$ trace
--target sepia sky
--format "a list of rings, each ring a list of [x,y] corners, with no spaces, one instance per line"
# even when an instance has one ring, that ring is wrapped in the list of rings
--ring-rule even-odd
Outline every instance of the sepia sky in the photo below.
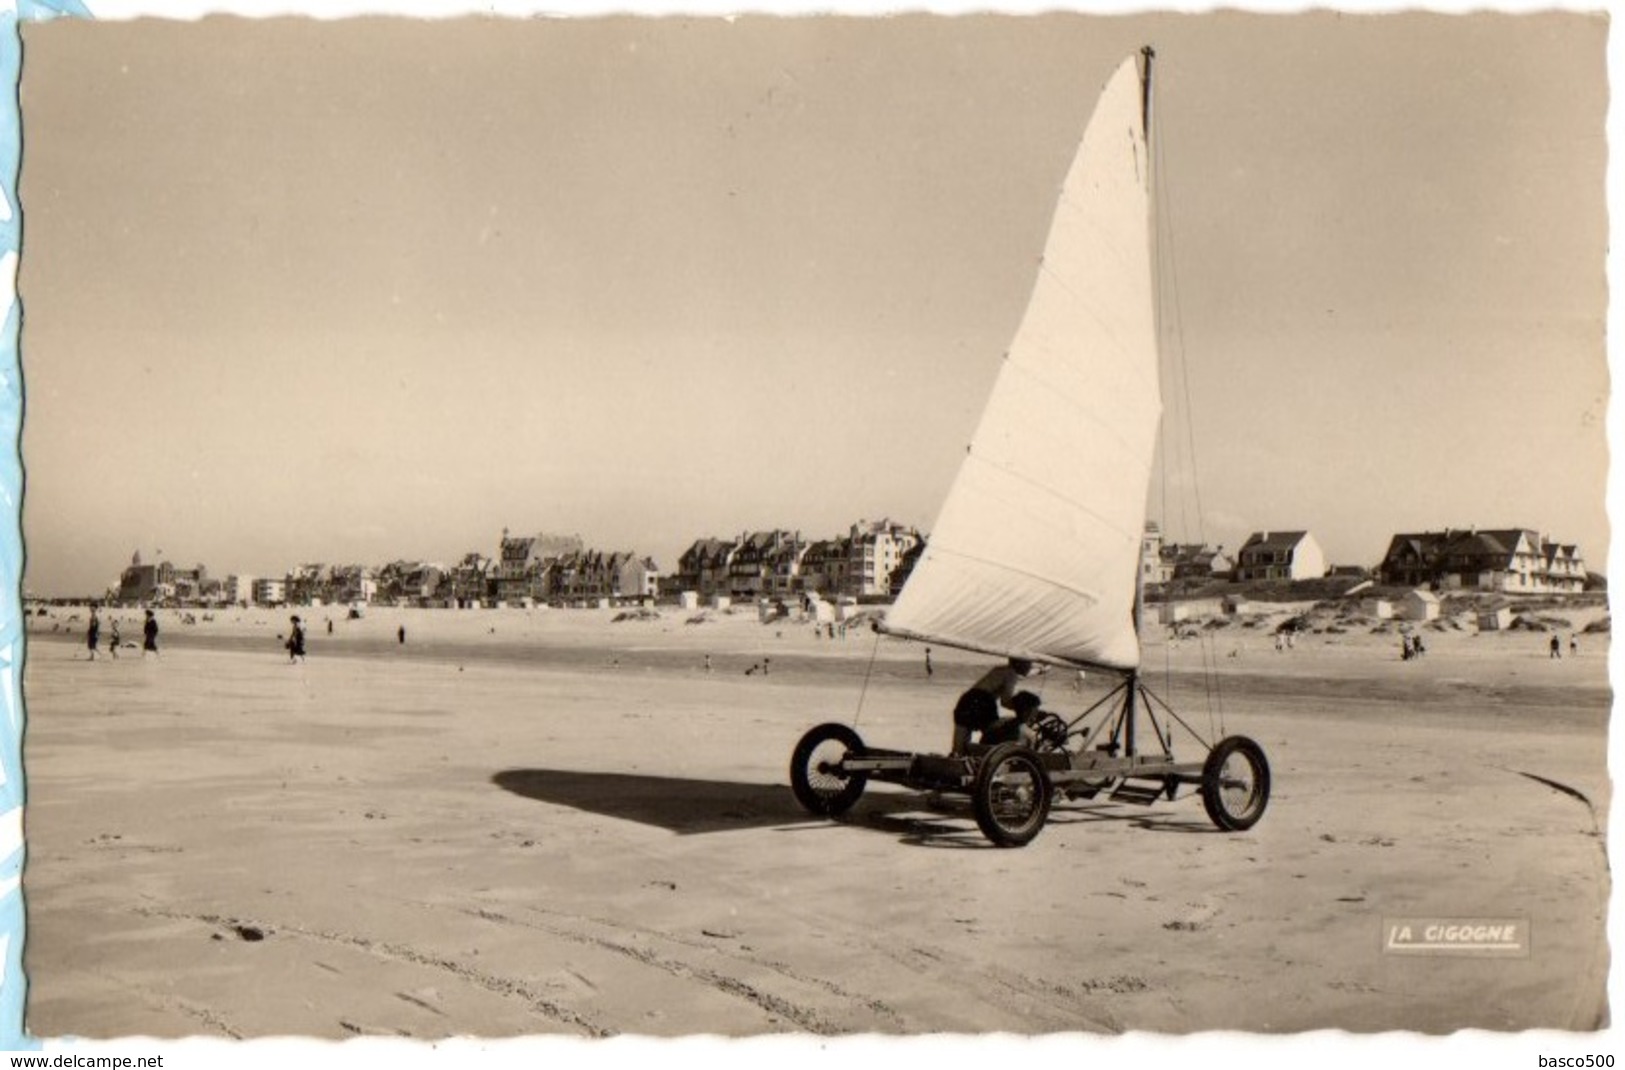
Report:
[[[1125,54],[1155,44],[1163,238],[1173,244],[1164,478],[1152,508],[1173,537],[1237,545],[1253,529],[1309,528],[1335,563],[1375,564],[1396,529],[1528,526],[1580,545],[1592,569],[1606,564],[1605,17],[1555,11],[1521,15],[1262,15],[665,19],[52,22],[25,26],[21,175],[26,587],[36,594],[99,593],[137,549],[215,573],[279,574],[298,562],[366,562],[493,553],[502,529],[578,533],[593,547],[650,553],[667,570],[692,538],[782,526],[822,538],[881,515],[929,529],[1022,312],[1059,184],[1101,84]]]

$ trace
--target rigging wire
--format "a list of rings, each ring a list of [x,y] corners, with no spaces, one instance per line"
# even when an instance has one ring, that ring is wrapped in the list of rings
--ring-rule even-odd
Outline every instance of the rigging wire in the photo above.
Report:
[[[1153,137],[1150,149],[1153,161],[1151,172],[1155,225],[1154,247],[1158,284],[1158,332],[1169,334],[1169,363],[1173,378],[1177,380],[1183,408],[1184,448],[1180,457],[1170,461],[1170,454],[1180,452],[1172,430],[1165,421],[1161,496],[1164,521],[1169,517],[1169,464],[1188,461],[1190,503],[1194,508],[1194,527],[1198,545],[1206,546],[1205,512],[1202,502],[1188,362],[1186,356],[1183,314],[1179,287],[1171,189],[1165,177],[1167,170],[1162,137]],[[1210,731],[1217,716],[1219,734],[1223,735],[1224,705],[1217,660],[1216,641],[1211,631],[1206,630],[1198,637]],[[1188,532],[1192,527],[1183,496],[1179,501],[1181,528]],[[1172,644],[1165,644],[1165,669],[1171,690]],[[1160,315],[1165,300],[1169,315]],[[1177,620],[1169,620],[1177,635]]]
[[[870,655],[866,665],[865,672],[857,701],[857,706],[852,719],[852,727],[856,728],[860,722],[864,707],[865,698],[878,656],[878,649],[881,637],[881,632],[871,626],[871,633],[874,637]]]

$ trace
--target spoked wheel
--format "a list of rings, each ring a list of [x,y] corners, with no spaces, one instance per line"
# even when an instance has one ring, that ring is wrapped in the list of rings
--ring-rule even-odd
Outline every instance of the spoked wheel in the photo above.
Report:
[[[790,769],[791,785],[796,799],[809,812],[823,816],[836,816],[851,808],[861,796],[866,786],[867,774],[841,772],[838,765],[849,753],[863,751],[862,739],[854,730],[844,724],[826,723],[809,730],[794,748]]]
[[[1030,748],[1014,743],[1006,743],[995,747],[984,756],[978,769],[973,789],[973,803],[978,826],[989,840],[1001,847],[1024,846],[1037,836],[1046,821],[1051,803],[1051,785],[1049,776],[1037,755]]]
[[[1203,768],[1201,791],[1206,813],[1217,827],[1226,831],[1241,831],[1252,827],[1263,815],[1269,797],[1270,775],[1268,763],[1260,746],[1248,737],[1232,736],[1219,741],[1210,752]]]

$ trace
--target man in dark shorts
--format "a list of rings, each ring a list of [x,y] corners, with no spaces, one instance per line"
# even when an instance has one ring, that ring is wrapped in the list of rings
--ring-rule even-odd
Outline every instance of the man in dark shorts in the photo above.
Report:
[[[950,755],[961,755],[974,734],[982,744],[1012,741],[1033,742],[1025,724],[1040,707],[1040,698],[1031,692],[1017,690],[1018,684],[1033,672],[1033,664],[1025,659],[1011,658],[1007,665],[990,670],[960,696],[953,713],[954,728]],[[1001,718],[1000,707],[1014,711],[1014,718]]]

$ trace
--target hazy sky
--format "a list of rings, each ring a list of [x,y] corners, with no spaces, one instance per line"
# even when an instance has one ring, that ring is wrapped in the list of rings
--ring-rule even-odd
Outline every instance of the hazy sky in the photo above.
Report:
[[[494,552],[502,528],[580,533],[590,546],[651,553],[666,570],[693,538],[782,526],[824,537],[883,514],[929,529],[1022,312],[1059,184],[1101,84],[1125,54],[1156,45],[1163,228],[1175,255],[1163,314],[1180,342],[1166,373],[1168,488],[1151,501],[1173,536],[1236,545],[1253,529],[1310,528],[1335,562],[1373,564],[1396,529],[1527,525],[1580,545],[1593,569],[1606,563],[1605,18],[1563,12],[1534,15],[1263,15],[671,19],[55,22],[24,27],[22,179],[27,588],[41,594],[101,591],[137,549],[220,573],[279,574],[297,562],[368,562]]]

